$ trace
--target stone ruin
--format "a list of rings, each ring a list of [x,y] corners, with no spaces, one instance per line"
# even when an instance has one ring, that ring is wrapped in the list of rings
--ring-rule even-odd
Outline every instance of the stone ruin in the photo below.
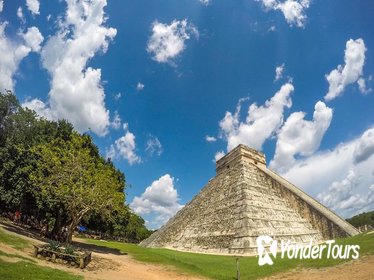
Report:
[[[257,251],[256,238],[261,235],[268,235],[277,240],[291,241],[300,244],[308,244],[312,238],[314,243],[318,243],[328,239],[357,235],[357,229],[288,181],[267,168],[264,154],[244,145],[240,145],[216,162],[216,174],[200,192],[161,228],[139,245],[146,247],[160,247],[183,251],[217,254],[242,255],[255,255]]]

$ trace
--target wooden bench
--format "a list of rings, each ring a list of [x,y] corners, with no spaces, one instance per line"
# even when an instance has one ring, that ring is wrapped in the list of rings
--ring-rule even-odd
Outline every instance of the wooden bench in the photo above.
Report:
[[[58,258],[64,260],[71,260],[78,264],[81,269],[85,268],[87,265],[91,260],[91,256],[92,252],[84,252],[78,251],[77,254],[67,254],[63,252],[59,252],[49,249],[48,250],[48,245],[44,245],[40,246],[36,245],[33,245],[34,247],[33,257],[38,257],[38,255],[50,255],[51,257],[51,261],[55,262],[57,257]]]

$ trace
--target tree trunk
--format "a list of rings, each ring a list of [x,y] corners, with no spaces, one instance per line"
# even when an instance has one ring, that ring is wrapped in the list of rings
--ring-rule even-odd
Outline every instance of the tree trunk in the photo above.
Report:
[[[58,236],[60,236],[62,229],[64,225],[62,223],[62,218],[60,213],[58,213],[58,214],[55,221],[54,226],[50,234],[50,237],[53,239],[57,239]]]
[[[74,232],[75,228],[76,228],[80,221],[80,218],[79,220],[75,220],[73,219],[70,224],[69,224],[67,228],[66,243],[71,244],[72,240],[72,236]]]
[[[70,244],[72,241],[72,236],[76,227],[77,227],[84,215],[90,211],[90,208],[86,207],[88,208],[86,208],[79,212],[79,214],[74,217],[72,217],[71,221],[67,228],[66,243]]]

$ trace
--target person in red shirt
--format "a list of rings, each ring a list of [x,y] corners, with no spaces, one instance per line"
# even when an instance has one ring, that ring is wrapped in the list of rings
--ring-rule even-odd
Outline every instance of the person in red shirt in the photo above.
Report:
[[[14,217],[14,221],[15,223],[19,223],[21,220],[21,213],[18,209],[15,213]]]

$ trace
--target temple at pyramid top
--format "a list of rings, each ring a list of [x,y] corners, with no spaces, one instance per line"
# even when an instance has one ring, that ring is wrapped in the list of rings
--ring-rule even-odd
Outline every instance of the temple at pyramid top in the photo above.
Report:
[[[263,153],[256,150],[248,147],[242,144],[241,144],[220,159],[216,162],[216,172],[217,174],[221,172],[222,170],[227,169],[235,165],[244,161],[246,161],[256,165],[260,165],[264,167],[266,167],[266,161],[265,156]]]
[[[266,167],[266,162],[264,154],[244,145],[240,145],[216,162],[216,175],[200,191],[197,195],[161,228],[139,244],[146,247],[161,247],[184,251],[219,254],[240,255],[251,255],[256,254],[257,250],[256,238],[261,235],[268,235],[280,242],[290,240],[295,243],[308,244],[312,239],[315,243],[330,239],[358,234],[358,230],[297,187]]]

